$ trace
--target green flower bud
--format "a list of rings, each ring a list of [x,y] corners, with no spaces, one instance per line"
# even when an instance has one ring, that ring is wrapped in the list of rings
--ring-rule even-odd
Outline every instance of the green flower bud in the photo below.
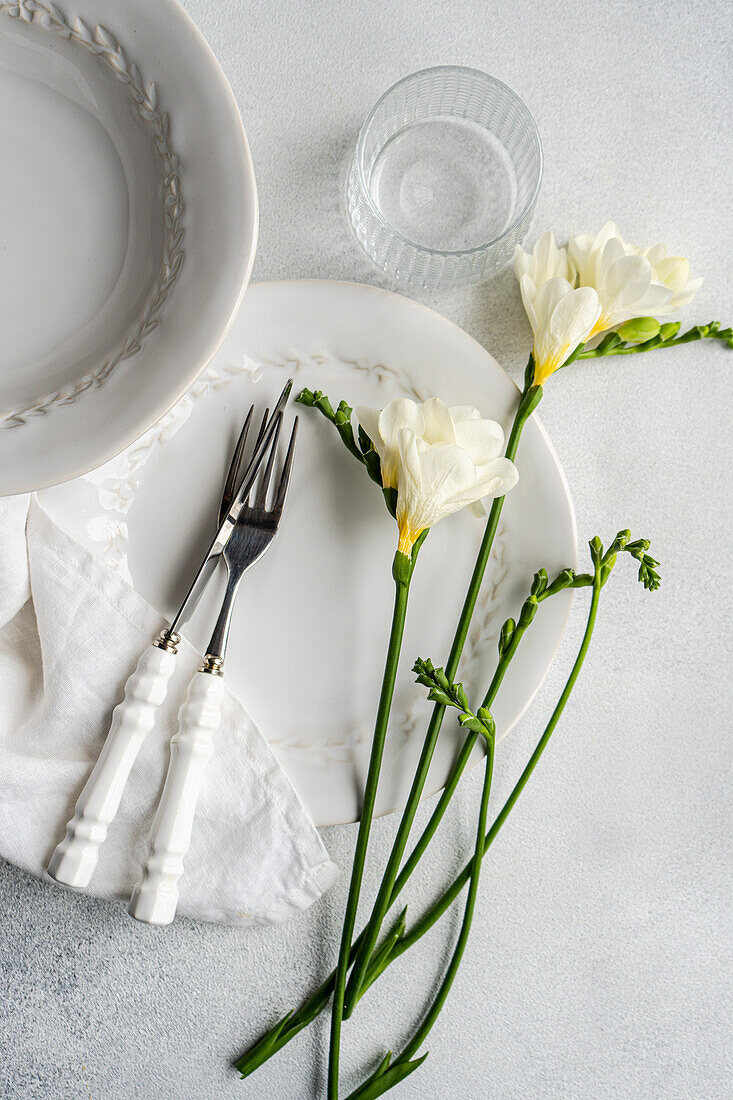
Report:
[[[531,588],[531,594],[534,596],[538,596],[542,594],[546,588],[548,579],[546,570],[542,568],[534,576]]]
[[[664,341],[674,338],[677,334],[680,328],[680,322],[666,322],[660,326],[659,334]]]
[[[599,537],[595,536],[589,543],[592,561],[596,563],[600,561],[603,550],[603,546]]]
[[[536,614],[538,606],[537,598],[532,594],[525,602],[521,610],[519,621],[520,628],[525,629],[531,624]]]
[[[660,332],[660,324],[655,318],[649,317],[642,317],[640,318],[634,318],[624,323],[616,330],[618,335],[625,341],[631,343],[643,343],[657,336]]]
[[[500,659],[504,655],[511,642],[516,626],[514,618],[509,618],[504,623],[501,629],[498,647]]]

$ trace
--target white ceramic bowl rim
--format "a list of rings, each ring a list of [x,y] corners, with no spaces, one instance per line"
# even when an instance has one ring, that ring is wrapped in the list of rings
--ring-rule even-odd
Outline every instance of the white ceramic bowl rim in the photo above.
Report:
[[[483,71],[469,66],[445,65],[428,67],[409,74],[398,81],[385,91],[371,110],[360,131],[357,142],[356,159],[360,185],[370,210],[378,222],[396,239],[409,246],[427,254],[445,257],[460,257],[474,255],[494,246],[510,235],[532,209],[537,200],[543,176],[543,150],[539,131],[532,115],[523,100],[505,83]],[[537,178],[531,196],[511,222],[498,236],[477,246],[460,250],[444,250],[427,246],[402,235],[385,219],[372,199],[365,172],[365,145],[369,128],[382,103],[397,89],[406,83],[422,76],[441,72],[461,72],[475,76],[499,89],[507,95],[527,124],[531,136],[536,144],[538,159]]]
[[[121,7],[116,0],[84,0],[79,6],[86,27],[108,29],[119,42],[134,43],[135,61],[145,78],[154,76],[162,110],[170,112],[172,137],[182,165],[182,185],[186,198],[186,257],[160,322],[134,357],[110,372],[103,385],[89,388],[83,400],[55,406],[51,414],[29,418],[21,429],[0,432],[0,497],[36,490],[77,477],[103,464],[126,448],[179,400],[217,351],[239,307],[252,271],[258,232],[258,205],[254,170],[240,112],[231,89],[208,44],[178,0],[129,0]],[[36,10],[40,0],[26,0],[29,10]],[[59,0],[59,10],[66,7],[73,0]]]

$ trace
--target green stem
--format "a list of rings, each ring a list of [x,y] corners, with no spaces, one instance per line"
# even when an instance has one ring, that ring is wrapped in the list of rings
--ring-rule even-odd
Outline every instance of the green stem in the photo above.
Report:
[[[434,810],[412,851],[395,880],[390,898],[389,909],[393,905],[412,874],[430,843],[451,800],[471,756],[478,734],[471,732],[467,736],[456,759]],[[503,680],[507,669],[516,652],[526,628],[518,625],[514,632],[511,642],[498,662],[494,675],[481,705],[490,709]]]
[[[390,906],[396,880],[425,784],[446,709],[437,703],[433,710],[417,767],[375,903],[352,969],[345,1000],[345,1014],[349,1016],[357,1001],[370,959],[375,947],[387,912]],[[445,670],[450,680],[455,676],[498,527],[505,497],[499,497],[493,502]],[[527,386],[521,396],[505,451],[506,458],[514,459],[524,426],[543,396],[541,387]]]
[[[469,935],[477,899],[483,855],[483,843],[488,811],[493,772],[494,754],[494,738],[487,743],[487,752],[478,819],[474,852],[471,864],[472,874],[461,926],[456,944],[449,964],[434,1000],[424,1018],[400,1056],[391,1063],[392,1068],[409,1062],[413,1055],[424,1042],[435,1023],[445,1003],[455,978],[464,954]],[[364,1084],[351,1093],[347,1100],[357,1100],[364,1091]]]
[[[333,992],[335,983],[334,970],[301,1005],[295,1012],[290,1012],[265,1033],[234,1065],[244,1078],[250,1075],[314,1020],[325,1008]],[[390,899],[390,909],[406,885],[435,833],[467,765],[477,736],[471,733],[467,737],[454,764],[444,789],[429,821],[397,877]],[[482,704],[490,708],[529,623],[524,624],[521,615],[509,644],[500,658]],[[366,926],[354,942],[349,955],[349,965],[353,962],[365,938]],[[572,585],[585,585],[592,579],[583,575],[577,575]],[[539,603],[554,593],[555,589],[543,591],[537,598]]]
[[[343,1001],[354,929],[371,825],[373,817],[382,758],[403,636],[409,590],[409,570],[408,580],[395,578],[395,598],[393,616],[382,685],[376,719],[364,796],[341,940],[339,958],[336,972],[334,998],[332,1008],[328,1082],[328,1100],[338,1100],[339,1062],[341,1026],[343,1018]],[[406,556],[397,554],[395,561]]]
[[[621,343],[615,346],[604,348],[603,343],[598,347],[581,351],[574,357],[580,359],[587,359],[611,356],[636,354],[654,350],[660,350],[678,346],[703,339],[716,339],[726,343],[731,346],[732,333],[730,328],[722,330],[717,322],[706,325],[696,326],[681,335],[662,339],[655,337],[646,343],[630,344]]]
[[[456,946],[442,983],[431,1007],[417,1031],[400,1056],[399,1061],[409,1059],[419,1048],[431,1029],[441,1010],[449,992],[464,953],[469,934],[477,896],[484,850],[484,840],[492,779],[494,758],[494,743],[492,739],[487,746],[487,758],[481,797],[475,849],[471,863],[471,879],[463,919]]]
[[[484,839],[483,850],[484,856],[498,834],[527,783],[546,747],[560,719],[580,673],[588,650],[595,625],[602,582],[599,566],[597,567],[592,588],[592,594],[586,628],[577,656],[560,698],[544,731],[527,765]],[[429,930],[450,906],[459,894],[470,877],[472,864],[469,863],[456,878],[453,883],[413,928],[410,932],[400,939],[392,953],[391,961],[406,951]]]
[[[469,934],[477,896],[483,857],[511,811],[536,765],[556,726],[571,694],[587,653],[595,624],[600,593],[603,583],[601,571],[603,563],[599,559],[595,564],[592,595],[587,624],[577,657],[557,705],[528,764],[488,833],[484,836],[493,764],[493,741],[489,743],[489,752],[483,786],[476,844],[472,859],[445,894],[431,908],[409,933],[397,940],[383,969],[412,946],[429,930],[452,903],[468,880],[469,889],[462,923],[457,942],[445,975],[437,994],[423,1020],[397,1059],[390,1063],[394,1068],[410,1061],[419,1049],[436,1021],[443,1007],[462,960]],[[348,1100],[358,1100],[371,1079],[351,1094]],[[378,1090],[379,1096],[389,1089],[388,1085]],[[374,1080],[378,1080],[381,1068]]]
[[[468,763],[478,734],[471,732],[467,736],[455,761],[432,815],[396,879],[390,900],[390,909],[414,871],[432,839],[449,804]],[[509,666],[514,657],[521,641],[532,620],[523,621],[521,617],[513,632],[511,641],[498,661],[494,675],[481,705],[490,710]],[[574,587],[586,587],[592,583],[592,578],[586,574],[578,575],[563,588],[550,588],[537,595],[537,604],[559,592]]]

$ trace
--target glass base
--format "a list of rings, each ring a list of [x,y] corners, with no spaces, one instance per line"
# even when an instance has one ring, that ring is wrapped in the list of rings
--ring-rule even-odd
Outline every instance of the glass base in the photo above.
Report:
[[[370,197],[387,223],[404,237],[425,248],[452,251],[474,248],[500,236],[506,229],[515,211],[517,184],[513,162],[499,139],[482,126],[469,119],[435,116],[408,125],[393,135],[380,151],[373,165],[369,181]]]

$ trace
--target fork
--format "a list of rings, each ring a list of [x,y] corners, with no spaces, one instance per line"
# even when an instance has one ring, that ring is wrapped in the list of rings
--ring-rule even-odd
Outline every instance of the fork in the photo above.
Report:
[[[155,814],[141,876],[132,893],[128,911],[135,919],[158,925],[168,925],[174,917],[179,895],[178,883],[184,869],[184,861],[189,848],[197,801],[206,766],[214,750],[214,736],[220,724],[223,693],[223,670],[233,609],[240,583],[245,573],[268,549],[279,527],[292,470],[298,423],[295,419],[281,473],[271,505],[267,503],[275,462],[282,419],[280,414],[259,487],[252,489],[223,553],[227,574],[227,585],[220,612],[201,667],[194,675],[179,715],[179,730],[171,739],[169,764],[163,791]]]
[[[144,742],[154,727],[158,707],[164,702],[175,667],[180,636],[175,630],[185,608],[192,609],[197,599],[192,585],[171,627],[164,629],[156,640],[145,649],[125,686],[123,698],[114,710],[109,731],[101,752],[76,803],[74,813],[66,828],[65,836],[57,846],[48,865],[48,875],[62,884],[75,888],[87,887],[98,863],[100,852],[110,825],[117,813],[125,785]],[[230,463],[220,504],[218,522],[220,527],[240,490],[241,470],[246,441],[255,409],[254,404],[247,414]],[[258,445],[263,438],[268,420],[266,411],[259,432]],[[217,554],[209,554],[209,568],[216,568]],[[257,445],[248,471],[257,457]]]

